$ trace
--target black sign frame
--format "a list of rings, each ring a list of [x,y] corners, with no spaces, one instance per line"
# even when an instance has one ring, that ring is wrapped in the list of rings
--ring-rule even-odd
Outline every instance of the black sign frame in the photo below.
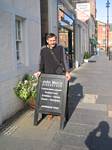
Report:
[[[60,129],[63,129],[66,121],[68,120],[68,97],[67,99],[68,93],[68,81],[67,81],[65,76],[63,75],[45,74],[41,74],[41,75],[38,80],[38,84],[37,91],[38,92],[36,102],[36,106],[34,116],[34,125],[37,125],[39,122],[38,118],[39,114],[40,113],[45,114],[60,115]],[[49,98],[46,98],[47,97]]]

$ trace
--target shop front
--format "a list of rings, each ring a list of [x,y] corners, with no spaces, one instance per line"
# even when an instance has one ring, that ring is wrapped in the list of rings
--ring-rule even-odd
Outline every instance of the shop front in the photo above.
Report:
[[[67,60],[70,68],[73,68],[74,67],[75,57],[75,39],[74,41],[75,37],[74,22],[74,17],[72,13],[69,13],[71,12],[67,10],[62,3],[58,3],[58,34],[59,44],[63,45],[65,49],[66,55]]]

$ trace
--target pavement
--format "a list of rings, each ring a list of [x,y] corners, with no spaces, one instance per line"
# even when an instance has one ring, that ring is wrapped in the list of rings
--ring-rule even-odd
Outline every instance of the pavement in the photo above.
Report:
[[[9,121],[5,123],[1,129],[0,138],[0,150],[59,150],[108,150],[112,149],[112,60],[109,61],[109,59],[104,52],[100,52],[99,56],[97,55],[91,57],[88,63],[84,63],[77,69],[73,70],[73,77],[70,83],[69,94],[69,119],[64,129],[65,130],[60,130],[60,121],[59,117],[55,116],[50,121],[47,117],[40,122],[38,126],[33,125],[34,114],[34,110],[25,110],[21,113]]]

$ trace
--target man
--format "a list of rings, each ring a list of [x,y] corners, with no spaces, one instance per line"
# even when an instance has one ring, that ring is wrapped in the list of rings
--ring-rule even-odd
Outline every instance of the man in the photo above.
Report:
[[[35,77],[39,77],[41,73],[50,74],[57,74],[57,72],[56,71],[59,65],[59,62],[63,68],[63,73],[65,72],[66,79],[69,81],[71,78],[71,73],[69,72],[69,68],[66,62],[66,58],[64,48],[60,45],[57,44],[57,38],[55,34],[53,33],[49,33],[46,37],[47,45],[42,48],[41,50],[40,57],[40,62],[39,71],[33,75],[37,76]],[[54,54],[56,56],[53,56]],[[53,52],[53,55],[52,54]],[[61,73],[60,74],[61,76]]]
[[[69,81],[71,78],[71,73],[69,71],[68,64],[67,66],[65,52],[64,48],[60,45],[57,44],[57,38],[55,34],[53,33],[49,33],[46,37],[46,39],[47,45],[43,47],[42,47],[40,55],[40,60],[39,71],[33,75],[35,75],[35,77],[38,77],[42,74],[40,73],[51,74],[65,74],[67,80]],[[63,70],[63,72],[61,73],[57,73],[57,70],[58,66],[61,66]],[[50,120],[52,117],[52,115],[49,114],[48,117]],[[42,114],[43,117],[46,115]]]

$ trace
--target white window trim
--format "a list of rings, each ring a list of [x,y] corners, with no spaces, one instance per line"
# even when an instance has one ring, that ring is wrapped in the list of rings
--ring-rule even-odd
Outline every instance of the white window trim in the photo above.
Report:
[[[16,35],[16,55],[17,63],[20,64],[21,62],[21,52],[22,48],[18,50],[17,49],[17,42],[20,44],[22,44],[23,40],[23,18],[16,16],[15,18],[15,25],[16,31],[15,29]],[[20,21],[20,29],[19,29],[20,31],[20,35],[19,34],[18,27],[17,26],[17,22],[16,21]],[[19,39],[19,35],[20,37]],[[17,54],[18,53],[20,54]],[[17,55],[18,55],[18,56],[17,57]],[[20,58],[17,58],[18,57]]]

